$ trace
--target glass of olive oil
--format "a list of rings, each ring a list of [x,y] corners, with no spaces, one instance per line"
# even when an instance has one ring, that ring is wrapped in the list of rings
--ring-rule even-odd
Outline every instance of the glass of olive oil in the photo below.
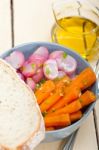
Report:
[[[88,59],[92,57],[95,53],[99,51],[98,46],[99,48],[99,9],[93,5],[87,0],[61,0],[54,2],[52,5],[54,15],[56,22],[57,23],[53,26],[51,34],[52,38],[52,41],[60,44],[70,48],[73,50],[74,50],[80,54],[83,58]]]

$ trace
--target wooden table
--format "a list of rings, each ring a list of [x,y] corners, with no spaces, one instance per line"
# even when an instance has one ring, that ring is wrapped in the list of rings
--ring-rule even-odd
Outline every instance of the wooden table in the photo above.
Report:
[[[51,7],[51,2],[54,0],[0,0],[0,52],[2,52],[12,47],[13,46],[23,43],[37,41],[50,41],[51,38],[50,35],[51,28],[54,22],[54,20]],[[87,120],[81,127],[77,135],[73,150],[98,150],[99,148],[99,101],[97,101],[97,102],[94,113],[92,112]],[[57,141],[59,142],[51,143],[41,144],[35,149],[38,150],[60,150],[60,146],[62,141]],[[97,0],[89,0],[93,3],[96,3],[98,8],[99,6],[99,1]]]

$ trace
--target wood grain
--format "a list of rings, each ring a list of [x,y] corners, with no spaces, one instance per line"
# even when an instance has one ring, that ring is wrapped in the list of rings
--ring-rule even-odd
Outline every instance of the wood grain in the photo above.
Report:
[[[0,0],[0,52],[2,52],[10,48],[11,48],[11,17],[10,4],[10,0]]]

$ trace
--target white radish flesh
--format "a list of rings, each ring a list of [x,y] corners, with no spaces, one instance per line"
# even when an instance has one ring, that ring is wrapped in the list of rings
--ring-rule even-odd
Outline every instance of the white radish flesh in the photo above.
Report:
[[[57,59],[58,69],[62,70],[63,71],[67,74],[70,75],[74,73],[77,67],[77,62],[76,61],[72,56],[68,55],[67,56],[65,59]]]
[[[12,61],[10,61],[12,66],[16,69],[20,69],[18,68],[22,67],[23,63],[24,65],[25,59],[24,54],[22,52],[18,51],[15,51],[11,53],[10,56],[10,60]]]
[[[61,78],[65,76],[67,74],[63,71],[58,71],[58,78]]]
[[[42,46],[36,49],[36,51],[32,54],[36,55],[34,54],[42,56],[44,59],[45,60],[47,60],[49,56],[49,52],[47,48]]]
[[[47,60],[44,64],[43,69],[45,77],[52,80],[56,78],[57,76],[58,78],[58,69],[56,61],[52,59]]]
[[[31,77],[35,74],[37,69],[36,64],[35,64],[31,62],[32,63],[25,63],[21,69],[22,74],[26,77]]]
[[[35,89],[36,85],[36,84],[33,80],[32,78],[27,78],[26,81],[27,85],[33,90]]]
[[[36,73],[36,74],[32,76],[34,77],[32,77],[35,82],[37,83],[42,80],[42,79],[44,76],[43,69],[41,68],[39,68]]]

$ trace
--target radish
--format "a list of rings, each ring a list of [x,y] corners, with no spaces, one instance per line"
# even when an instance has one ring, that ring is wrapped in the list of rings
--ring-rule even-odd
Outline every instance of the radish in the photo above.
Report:
[[[35,52],[34,51],[33,55],[37,54],[35,55],[39,55],[43,57],[45,61],[46,60],[47,60],[49,56],[49,52],[47,48],[42,46],[38,48],[37,48]]]
[[[58,65],[58,69],[62,70],[63,71],[67,74],[70,75],[74,73],[77,67],[77,62],[76,61],[72,56],[68,55],[65,57],[67,58],[61,59],[60,58],[56,60]]]
[[[38,83],[44,76],[43,69],[41,68],[39,68],[36,73],[37,74],[33,75],[32,79],[36,82],[34,83]]]
[[[25,59],[24,54],[22,52],[18,51],[15,51],[11,53],[10,56],[10,64],[16,69],[20,69],[18,68],[22,67],[23,63],[24,65]]]
[[[24,81],[25,79],[22,73],[18,72],[17,73],[22,80]]]
[[[35,89],[36,85],[36,84],[33,80],[32,78],[27,78],[26,81],[27,85],[33,90]]]
[[[4,60],[10,64],[11,64],[11,60],[10,56],[7,56],[7,58],[6,56]]]
[[[28,62],[24,63],[24,64],[21,69],[22,74],[26,77],[31,77],[36,73],[37,69],[37,68],[36,64],[32,63],[33,62],[29,63]]]
[[[63,59],[61,58],[66,58],[66,54],[67,56],[66,52],[59,50],[60,51],[55,51],[51,53],[50,52],[49,58],[51,59],[55,59],[59,58]]]
[[[58,78],[58,69],[56,61],[52,59],[47,60],[44,64],[43,69],[45,77],[52,80],[56,78],[57,76]],[[50,87],[49,86],[49,88],[50,88]]]
[[[45,60],[42,56],[35,54],[34,56],[34,54],[30,56],[28,60],[30,62],[32,62],[36,64],[38,68],[42,66]]]
[[[61,78],[65,76],[67,74],[63,71],[58,71],[58,78]]]

